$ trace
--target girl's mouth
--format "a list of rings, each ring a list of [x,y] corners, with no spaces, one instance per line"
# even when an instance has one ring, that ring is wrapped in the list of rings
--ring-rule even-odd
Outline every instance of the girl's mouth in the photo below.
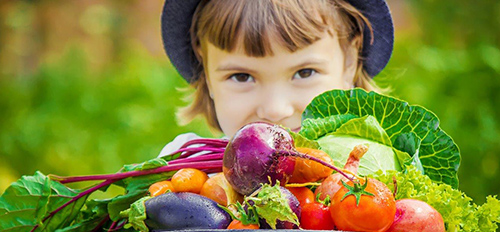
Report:
[[[301,127],[298,127],[293,129],[291,130],[296,133],[300,131]]]

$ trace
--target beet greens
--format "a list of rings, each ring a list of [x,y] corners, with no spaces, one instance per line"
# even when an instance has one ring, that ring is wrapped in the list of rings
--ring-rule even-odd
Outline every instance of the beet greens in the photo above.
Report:
[[[210,173],[222,172],[222,160],[224,151],[228,141],[220,139],[197,139],[184,144],[180,149],[165,157],[153,159],[143,163],[124,166],[118,173],[101,175],[95,175],[64,177],[53,175],[46,176],[39,172],[32,176],[24,176],[8,188],[0,198],[0,230],[11,230],[17,228],[28,228],[34,231],[64,229],[78,231],[92,231],[107,227],[110,231],[122,228],[126,221],[118,214],[129,207],[131,203],[146,195],[149,185],[161,180],[170,179],[174,172],[182,168],[195,168]],[[125,189],[125,194],[117,196],[111,199],[95,200],[88,200],[89,196],[97,190],[105,191],[111,185],[115,185]],[[101,181],[84,189],[70,189],[66,184],[84,181]]]

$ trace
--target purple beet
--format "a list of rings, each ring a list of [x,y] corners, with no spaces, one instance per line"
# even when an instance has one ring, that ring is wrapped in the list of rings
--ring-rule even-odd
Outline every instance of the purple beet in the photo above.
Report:
[[[258,189],[262,184],[267,183],[275,184],[278,180],[282,185],[286,184],[293,172],[295,165],[295,157],[313,160],[322,164],[340,173],[349,179],[353,179],[337,168],[319,159],[298,152],[294,147],[294,140],[288,131],[280,126],[262,122],[255,122],[246,125],[239,130],[229,142],[225,150],[223,160],[223,171],[227,180],[236,191],[244,195],[248,195]]]
[[[295,165],[295,161],[285,154],[296,152],[293,143],[293,139],[285,129],[279,126],[266,123],[252,123],[246,125],[237,132],[227,146],[224,153],[223,164],[223,171],[227,179],[236,191],[244,195],[248,195],[258,189],[262,183],[269,183],[269,179],[274,184],[277,180],[284,184],[292,173]]]

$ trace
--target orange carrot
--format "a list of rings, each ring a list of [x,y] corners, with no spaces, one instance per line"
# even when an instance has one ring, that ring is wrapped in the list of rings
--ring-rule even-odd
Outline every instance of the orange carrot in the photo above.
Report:
[[[173,175],[171,180],[175,190],[178,192],[190,192],[199,194],[204,184],[208,179],[208,175],[204,172],[200,170],[192,168],[185,168],[179,170]]]
[[[152,184],[149,188],[149,192],[152,198],[153,197],[163,194],[169,190],[173,192],[175,192],[174,188],[171,182],[172,181],[162,181]]]
[[[331,174],[333,170],[317,162],[311,160],[307,160],[302,158],[296,158],[294,171],[291,177],[288,182],[291,183],[301,183],[314,182],[319,180],[325,178]],[[307,155],[315,157],[333,165],[333,161],[328,154],[320,150],[310,148],[300,147],[296,147],[298,152],[307,154]]]

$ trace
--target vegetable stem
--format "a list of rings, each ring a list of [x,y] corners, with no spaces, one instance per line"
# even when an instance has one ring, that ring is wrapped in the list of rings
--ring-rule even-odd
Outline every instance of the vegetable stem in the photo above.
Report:
[[[210,154],[193,157],[184,158],[180,158],[173,160],[169,162],[170,165],[187,162],[207,161],[210,160],[222,160],[223,158],[224,153],[213,153],[215,154]]]
[[[203,144],[207,146],[220,147],[226,147],[228,143],[228,140],[220,139],[212,139],[206,138],[204,139],[199,139],[191,140],[182,145],[180,148],[184,148],[188,147],[192,145],[201,145]]]
[[[101,188],[109,185],[119,180],[111,179],[110,180],[106,180],[80,193],[64,204],[48,214],[43,220],[42,218],[42,223],[44,222],[58,212],[63,209],[70,204],[87,195]],[[34,226],[34,228],[30,231],[32,232],[36,230],[38,228],[39,224],[38,224]]]
[[[338,168],[333,165],[315,157],[302,153],[295,151],[284,151],[286,152],[281,152],[285,154],[285,155],[292,156],[302,158],[314,161],[319,163],[325,166],[334,170],[342,175],[354,183],[358,182],[352,177],[348,175],[344,172]]]
[[[179,153],[184,153],[185,151],[185,154],[180,154],[182,155],[178,158],[184,158],[191,155],[201,152],[202,152],[223,153],[225,149],[223,148],[204,147],[189,147],[185,148],[182,148],[169,154],[169,155],[173,155]]]
[[[212,146],[217,147],[226,147],[228,143],[228,140],[220,139],[215,139],[205,138],[203,139],[197,139],[191,140],[185,143],[181,146],[181,148],[185,148],[192,145],[198,145],[203,144]]]
[[[142,170],[125,172],[112,174],[96,175],[83,176],[63,177],[51,175],[50,178],[64,184],[69,183],[84,181],[105,180],[119,180],[130,177],[136,176],[140,176],[165,172],[174,171],[184,168],[208,169],[217,168],[222,166],[222,160],[210,160],[206,161],[201,161],[185,163],[181,163],[163,166],[147,170]]]
[[[101,230],[103,225],[109,220],[110,220],[110,219],[109,215],[105,215],[107,216],[100,222],[99,223],[92,231],[92,232],[96,232]]]

